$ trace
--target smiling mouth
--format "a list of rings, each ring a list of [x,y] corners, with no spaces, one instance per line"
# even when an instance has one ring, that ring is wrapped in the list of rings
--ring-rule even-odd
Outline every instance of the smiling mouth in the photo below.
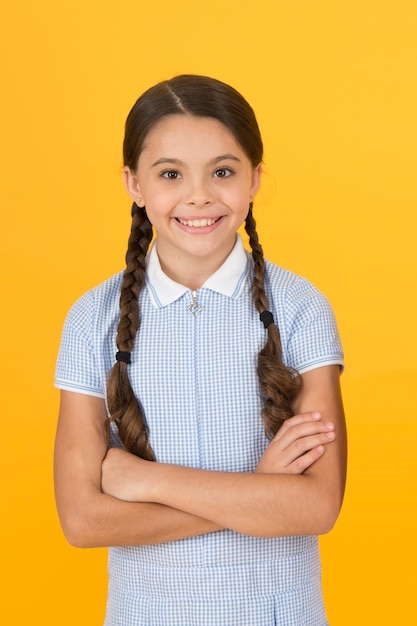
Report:
[[[204,219],[188,220],[184,220],[180,218],[176,218],[179,223],[185,226],[196,228],[202,228],[213,225],[214,224],[222,218],[220,217],[219,217],[215,219]]]

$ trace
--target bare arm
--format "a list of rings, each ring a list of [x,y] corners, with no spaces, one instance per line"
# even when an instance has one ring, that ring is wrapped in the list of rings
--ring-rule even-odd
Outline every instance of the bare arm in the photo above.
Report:
[[[69,542],[80,547],[93,547],[115,545],[132,545],[164,542],[218,530],[219,526],[215,523],[161,504],[126,502],[105,494],[101,491],[101,475],[102,461],[106,453],[106,445],[104,433],[104,424],[106,417],[104,401],[96,397],[61,391],[61,402],[55,449],[55,489],[58,512],[64,532]]]
[[[295,413],[318,410],[325,422],[330,421],[335,425],[336,439],[327,444],[324,455],[322,446],[315,444],[303,450],[308,454],[315,455],[315,462],[310,459],[301,472],[280,473],[282,451],[278,449],[281,439],[280,435],[271,443],[254,474],[229,473],[200,470],[166,464],[151,463],[119,451],[111,451],[104,464],[105,490],[127,499],[154,502],[175,508],[245,534],[265,537],[304,534],[321,534],[329,531],[337,518],[343,497],[346,467],[346,439],[344,417],[340,391],[338,366],[326,366],[302,375],[303,385],[294,405]],[[124,477],[124,485],[112,483],[112,476],[117,474],[117,467],[122,468],[120,475]],[[301,438],[296,437],[289,448],[306,445]],[[306,457],[301,450],[296,457],[296,462]],[[321,433],[319,437],[327,437],[326,433]]]
[[[115,545],[131,545],[161,543],[219,530],[221,526],[214,522],[160,503],[128,502],[104,493],[101,488],[102,472],[102,461],[106,454],[106,444],[104,434],[104,424],[106,417],[104,402],[94,397],[63,391],[61,395],[61,402],[55,449],[55,487],[57,507],[63,529],[69,542],[79,547],[93,547]],[[274,454],[264,459],[266,467],[279,471],[300,473],[323,453],[317,446],[326,441],[316,433],[324,430],[321,421],[304,418],[294,418],[294,427],[284,429]],[[111,451],[128,462],[122,468],[120,479],[123,488],[130,483],[129,472],[137,472],[138,458],[120,450]],[[107,456],[104,467],[112,481],[117,475],[116,469]],[[138,478],[135,473],[132,479],[136,485]],[[175,489],[179,488],[173,475]]]

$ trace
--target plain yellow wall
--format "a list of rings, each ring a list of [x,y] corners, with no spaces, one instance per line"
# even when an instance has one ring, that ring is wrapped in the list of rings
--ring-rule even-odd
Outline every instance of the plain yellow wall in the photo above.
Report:
[[[184,72],[208,74],[229,82],[245,94],[256,110],[266,146],[264,184],[255,209],[266,254],[272,260],[311,279],[332,301],[344,341],[347,362],[343,383],[350,437],[349,479],[344,510],[334,531],[322,539],[324,589],[330,622],[334,626],[416,623],[416,424],[416,212],[417,10],[414,0],[355,0],[340,3],[333,0],[265,0],[260,3],[238,0],[221,3],[169,0],[111,2],[107,0],[25,0],[1,3],[0,14],[1,77],[0,117],[2,358],[1,397],[2,445],[0,456],[2,556],[0,613],[2,624],[101,625],[106,593],[105,550],[77,550],[65,544],[55,512],[52,487],[52,452],[59,393],[52,388],[54,366],[64,315],[78,296],[122,267],[129,224],[129,202],[123,192],[120,174],[122,133],[126,113],[141,92],[156,81]]]

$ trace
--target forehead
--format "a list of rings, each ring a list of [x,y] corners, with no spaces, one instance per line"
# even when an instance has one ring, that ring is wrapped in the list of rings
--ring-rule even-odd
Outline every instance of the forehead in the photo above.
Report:
[[[194,116],[186,114],[179,114],[166,116],[154,125],[146,137],[143,147],[142,154],[160,152],[180,153],[189,151],[194,148],[200,152],[221,154],[232,151],[240,156],[243,152],[240,146],[231,131],[221,122],[215,118]]]

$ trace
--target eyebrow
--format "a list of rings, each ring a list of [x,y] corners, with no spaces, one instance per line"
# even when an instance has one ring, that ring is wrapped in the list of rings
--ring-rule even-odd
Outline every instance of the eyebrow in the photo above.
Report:
[[[184,163],[179,159],[167,157],[162,157],[153,163],[151,167],[155,167],[163,164],[184,165]],[[220,155],[212,159],[208,164],[216,164],[222,161],[226,160],[230,160],[240,162],[240,159],[235,155],[231,153]]]

